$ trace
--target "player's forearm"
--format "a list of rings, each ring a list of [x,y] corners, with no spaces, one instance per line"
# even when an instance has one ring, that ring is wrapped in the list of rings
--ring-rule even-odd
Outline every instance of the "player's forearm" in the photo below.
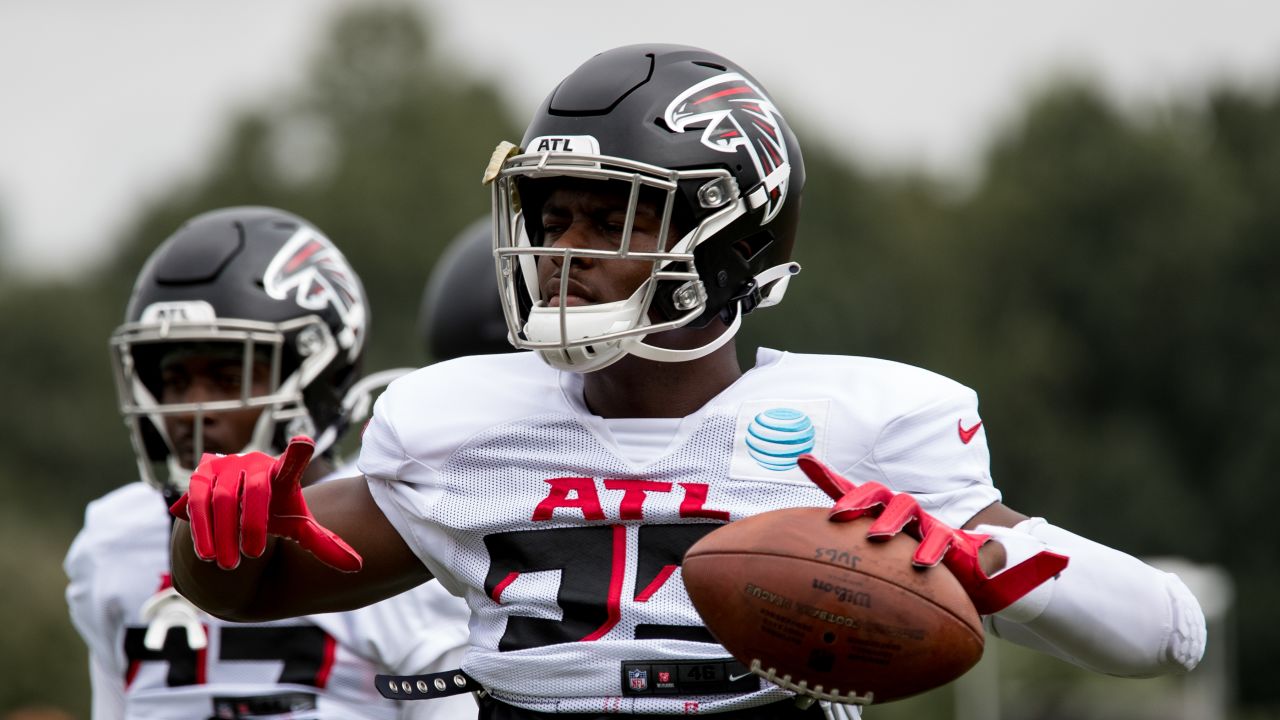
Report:
[[[1197,601],[1179,578],[1150,566],[1129,555],[1091,541],[1035,518],[1019,525],[1018,530],[1071,559],[1067,568],[1056,578],[1002,612],[988,618],[988,628],[999,637],[1052,654],[1080,666],[1110,675],[1140,677],[1192,669],[1199,661],[1205,646],[1204,618]]]
[[[268,536],[266,550],[259,559],[241,557],[239,565],[233,570],[221,570],[215,562],[202,560],[195,554],[189,523],[179,520],[175,523],[171,539],[171,570],[175,588],[192,603],[214,616],[227,620],[243,622],[260,619],[249,616],[262,589],[263,576],[273,557],[278,538]]]
[[[365,557],[361,571],[345,572],[324,563],[298,543],[268,534],[264,553],[254,560],[238,551],[239,563],[231,570],[221,568],[217,562],[201,560],[196,554],[188,522],[176,522],[171,543],[172,573],[176,589],[195,604],[216,617],[239,622],[258,622],[305,615],[350,610],[396,595],[431,579],[430,573],[376,507],[363,478],[325,482],[308,489],[307,497],[314,501],[321,523],[352,539],[353,555]]]

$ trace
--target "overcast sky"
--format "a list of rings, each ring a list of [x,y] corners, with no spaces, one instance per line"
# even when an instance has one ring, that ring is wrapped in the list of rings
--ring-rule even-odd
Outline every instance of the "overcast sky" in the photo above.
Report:
[[[500,83],[519,119],[527,116],[556,81],[593,53],[625,43],[655,40],[699,45],[722,53],[753,71],[782,108],[862,160],[881,166],[913,164],[948,173],[963,172],[994,128],[1045,78],[1066,70],[1092,75],[1126,103],[1162,102],[1194,95],[1216,79],[1257,87],[1280,86],[1280,3],[1269,0],[1081,0],[1049,4],[1011,0],[828,0],[705,2],[689,0],[409,0],[425,8],[435,22],[436,39],[458,63]],[[0,239],[13,249],[0,260],[38,273],[69,273],[107,252],[109,241],[142,200],[199,171],[229,112],[296,84],[327,20],[336,9],[355,0],[0,0]]]

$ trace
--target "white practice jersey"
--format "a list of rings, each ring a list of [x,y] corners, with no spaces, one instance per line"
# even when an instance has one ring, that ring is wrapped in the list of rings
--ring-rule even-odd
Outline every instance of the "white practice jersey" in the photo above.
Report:
[[[140,482],[121,487],[87,506],[85,526],[72,544],[64,565],[70,581],[67,594],[72,620],[89,647],[94,696],[94,720],[181,720],[269,718],[391,720],[398,717],[455,719],[476,716],[476,704],[470,695],[400,704],[383,698],[374,690],[375,673],[413,674],[457,668],[466,644],[466,606],[435,583],[428,583],[394,598],[353,612],[326,614],[268,623],[241,624],[222,621],[199,611],[179,597],[171,598],[198,614],[208,646],[193,650],[182,627],[169,628],[161,650],[149,650],[143,642],[149,625],[141,610],[168,583],[170,523],[161,493]]]
[[[700,667],[737,679],[727,652],[710,637],[685,592],[678,568],[686,548],[719,525],[770,509],[833,504],[795,465],[795,456],[808,450],[857,483],[872,480],[915,495],[925,510],[957,527],[1001,497],[990,480],[988,451],[974,392],[944,377],[914,367],[875,359],[791,354],[761,349],[756,366],[694,414],[677,422],[653,422],[660,437],[637,443],[644,422],[627,421],[628,441],[619,443],[608,421],[590,413],[582,399],[582,375],[552,370],[531,353],[470,357],[433,365],[398,380],[382,395],[364,435],[358,466],[369,478],[374,498],[411,547],[447,588],[465,597],[472,610],[470,644],[463,667],[501,701],[546,712],[705,713],[758,705],[787,698],[787,692],[756,678],[710,693],[689,692],[685,670]]]

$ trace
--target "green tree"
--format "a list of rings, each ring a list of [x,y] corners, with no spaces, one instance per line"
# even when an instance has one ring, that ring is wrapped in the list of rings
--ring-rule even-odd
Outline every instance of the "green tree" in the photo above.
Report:
[[[128,247],[114,265],[118,276],[131,279],[144,258],[183,219],[211,207],[253,203],[279,206],[309,218],[333,238],[365,280],[373,317],[368,368],[421,362],[422,343],[412,330],[427,272],[449,238],[488,209],[488,195],[479,179],[497,139],[518,137],[494,89],[468,80],[443,58],[434,56],[423,21],[410,9],[388,6],[352,11],[338,18],[312,66],[307,85],[234,119],[229,137],[205,175],[145,212],[128,236]]]
[[[0,283],[4,283],[7,277],[14,274],[12,269],[13,261],[13,252],[12,243],[3,202],[0,202]]]
[[[1238,585],[1240,697],[1251,707],[1277,707],[1280,696],[1264,670],[1280,635],[1268,620],[1280,594],[1270,543],[1258,535],[1280,495],[1269,475],[1280,455],[1275,439],[1280,436],[1280,343],[1271,329],[1280,309],[1277,191],[1280,187],[1280,108],[1275,97],[1226,89],[1213,92],[1205,104],[1122,111],[1090,84],[1067,80],[1045,89],[993,140],[974,188],[960,195],[921,176],[865,178],[810,148],[806,214],[796,255],[806,269],[793,281],[785,310],[762,312],[748,321],[746,336],[796,349],[870,355],[908,362],[944,373],[978,390],[992,446],[994,474],[1010,505],[1138,555],[1177,555],[1226,567]]]

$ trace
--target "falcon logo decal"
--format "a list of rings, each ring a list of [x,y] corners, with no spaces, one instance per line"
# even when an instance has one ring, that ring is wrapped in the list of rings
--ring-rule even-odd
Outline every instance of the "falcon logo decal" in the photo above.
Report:
[[[672,101],[665,112],[667,126],[678,132],[684,132],[696,124],[707,123],[701,138],[703,144],[718,151],[732,154],[743,148],[750,158],[758,177],[765,182],[768,194],[763,225],[774,218],[784,203],[788,185],[789,170],[787,149],[780,122],[780,114],[772,102],[754,84],[738,73],[726,73],[703,81],[687,89]]]
[[[366,315],[363,291],[356,276],[343,255],[327,238],[311,228],[301,227],[284,245],[269,264],[263,277],[264,289],[271,298],[285,301],[292,292],[294,302],[304,309],[319,311],[327,307],[333,307],[342,319],[345,327],[336,340],[353,356],[359,352],[365,335]]]

